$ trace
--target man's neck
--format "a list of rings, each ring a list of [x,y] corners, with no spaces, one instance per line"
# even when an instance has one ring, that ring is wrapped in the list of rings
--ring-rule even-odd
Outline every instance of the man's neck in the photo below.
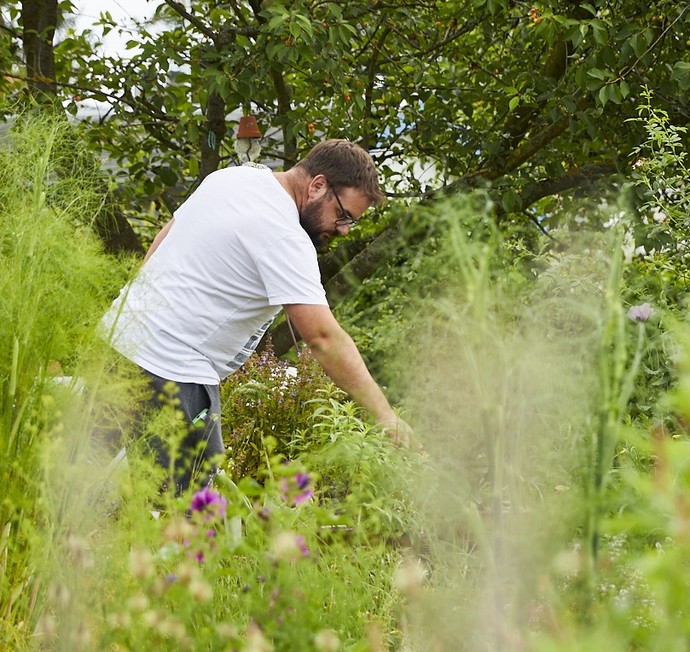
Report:
[[[306,174],[297,168],[293,168],[285,172],[274,172],[275,177],[285,190],[293,199],[299,210],[301,210],[306,188],[308,184],[308,179]]]

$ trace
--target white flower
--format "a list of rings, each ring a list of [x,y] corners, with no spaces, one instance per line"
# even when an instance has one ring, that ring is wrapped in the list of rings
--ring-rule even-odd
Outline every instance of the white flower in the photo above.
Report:
[[[635,251],[635,245],[634,238],[631,232],[627,231],[622,247],[624,258],[626,263],[631,263],[633,254]]]
[[[665,212],[661,208],[661,207],[656,206],[652,214],[652,219],[658,223],[662,223],[666,220],[667,216]]]
[[[634,321],[644,322],[648,321],[653,313],[653,309],[651,307],[648,303],[645,303],[640,305],[631,307],[627,313],[629,318]]]

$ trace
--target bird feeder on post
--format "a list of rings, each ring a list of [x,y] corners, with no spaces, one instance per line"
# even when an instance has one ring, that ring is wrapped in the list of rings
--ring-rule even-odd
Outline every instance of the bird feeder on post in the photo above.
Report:
[[[241,164],[255,163],[259,156],[261,151],[261,147],[259,140],[262,136],[257,123],[256,118],[252,115],[247,115],[240,118],[235,145],[235,150]]]

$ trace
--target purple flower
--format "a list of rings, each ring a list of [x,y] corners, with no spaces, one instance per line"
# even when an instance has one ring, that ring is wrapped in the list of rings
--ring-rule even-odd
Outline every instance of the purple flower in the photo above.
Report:
[[[212,511],[222,517],[225,517],[227,506],[227,499],[219,494],[211,490],[207,487],[193,494],[190,508],[192,512],[199,512]]]
[[[295,542],[303,556],[309,556],[310,552],[308,547],[306,544],[306,538],[302,535],[297,535],[295,538]]]
[[[298,506],[308,501],[313,497],[314,493],[312,489],[308,489],[301,493],[294,498],[293,502],[294,506]]]
[[[311,479],[308,473],[299,472],[289,478],[282,478],[279,485],[280,489],[280,498],[292,506],[298,506],[305,503],[313,497],[314,493],[310,487]]]
[[[280,493],[279,493],[281,500],[288,501],[288,493],[290,488],[288,480],[286,478],[282,478],[279,483]]]
[[[653,313],[653,309],[651,307],[648,303],[645,303],[640,305],[631,307],[627,314],[630,319],[634,321],[643,322],[647,322]]]

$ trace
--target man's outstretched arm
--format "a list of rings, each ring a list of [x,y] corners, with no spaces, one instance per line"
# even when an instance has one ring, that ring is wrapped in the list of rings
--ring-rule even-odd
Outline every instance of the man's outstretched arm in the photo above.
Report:
[[[308,346],[316,359],[333,382],[370,413],[376,421],[396,443],[409,444],[412,433],[410,426],[397,417],[379,386],[370,374],[355,343],[336,320],[328,306],[299,304],[284,305],[285,312]]]

